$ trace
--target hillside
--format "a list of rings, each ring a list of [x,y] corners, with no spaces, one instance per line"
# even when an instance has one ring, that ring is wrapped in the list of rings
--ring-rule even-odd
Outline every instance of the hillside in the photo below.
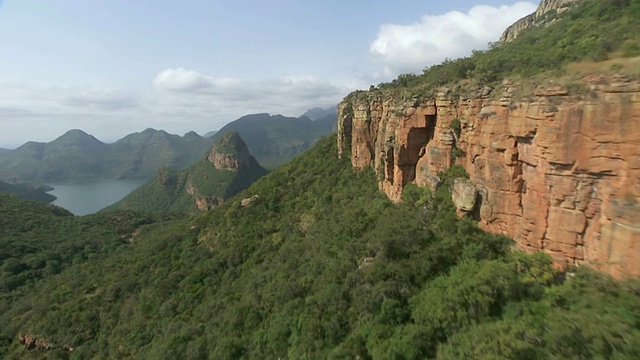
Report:
[[[56,197],[46,192],[47,188],[43,187],[39,187],[24,183],[16,184],[12,184],[0,181],[0,193],[3,194],[13,195],[27,200],[32,200],[39,201],[45,203],[50,203],[57,199]]]
[[[15,150],[0,152],[0,179],[15,181],[45,182],[72,180],[76,181],[96,179],[119,178],[151,178],[160,166],[165,166],[175,169],[182,169],[199,159],[212,143],[211,139],[201,137],[192,132],[182,137],[151,129],[138,133],[131,134],[113,144],[105,144],[80,130],[71,130],[49,143],[28,142]]]
[[[640,281],[637,274],[640,219],[640,130],[640,57],[633,51],[640,35],[640,0],[583,1],[544,26],[534,26],[490,50],[434,66],[420,75],[404,75],[390,83],[348,95],[338,108],[338,133],[317,140],[311,148],[208,211],[191,216],[147,217],[132,211],[105,212],[76,218],[61,208],[0,195],[0,354],[2,359],[468,359],[636,359],[640,351]],[[250,155],[237,133],[214,146],[200,165],[212,164],[219,169],[237,169]],[[166,183],[186,183],[190,172],[160,171]],[[607,40],[611,47],[589,60],[592,44]],[[216,186],[215,173],[207,173],[201,186]],[[519,51],[538,50],[545,45],[547,51],[534,54]],[[516,67],[517,60],[531,68]]]
[[[513,40],[467,58],[449,61],[425,70],[422,75],[402,76],[371,91],[351,93],[339,106],[339,152],[352,160],[353,167],[372,167],[379,176],[380,186],[392,201],[400,201],[403,188],[411,182],[420,186],[433,186],[439,181],[437,174],[455,164],[463,165],[471,180],[459,183],[456,191],[459,211],[477,219],[484,229],[513,237],[522,250],[547,252],[558,266],[589,264],[616,276],[640,276],[640,252],[637,246],[640,241],[640,152],[640,133],[635,125],[640,118],[640,1],[580,1],[545,26],[532,27]]]
[[[321,118],[313,120],[305,116],[297,118],[263,113],[244,116],[224,126],[213,138],[218,138],[227,132],[234,131],[239,133],[246,143],[250,151],[262,166],[271,169],[288,161],[297,155],[307,150],[321,137],[330,134],[336,122],[336,113],[323,114]]]
[[[568,278],[553,269],[548,256],[511,253],[509,239],[481,232],[469,219],[457,217],[448,190],[455,173],[442,174],[443,184],[436,192],[414,188],[407,189],[404,205],[394,205],[379,192],[372,171],[354,171],[348,161],[327,155],[337,152],[335,136],[321,141],[311,150],[256,182],[240,195],[194,219],[159,222],[136,229],[134,240],[88,262],[79,262],[16,296],[0,314],[1,357],[12,359],[51,357],[62,358],[248,359],[441,358],[583,358],[632,356],[639,347],[638,282],[617,282],[581,267]],[[243,207],[242,198],[259,197]],[[33,345],[34,350],[26,350],[20,341]]]
[[[148,183],[137,189],[123,199],[111,206],[106,210],[120,209],[133,210],[147,212],[191,212],[208,210],[223,203],[226,199],[243,190],[260,177],[267,173],[249,152],[246,145],[237,132],[225,133],[211,148],[204,158],[182,171],[176,171],[166,168],[158,170],[156,177]]]

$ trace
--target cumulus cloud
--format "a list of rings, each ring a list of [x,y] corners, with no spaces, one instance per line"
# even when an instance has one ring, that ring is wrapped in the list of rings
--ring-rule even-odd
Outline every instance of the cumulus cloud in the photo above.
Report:
[[[466,13],[455,11],[440,15],[424,15],[419,22],[407,25],[395,24],[387,24],[380,27],[377,37],[370,45],[370,51],[374,61],[381,63],[384,67],[385,76],[394,76],[401,73],[418,72],[427,67],[440,62],[447,58],[456,58],[469,55],[473,49],[484,49],[489,42],[497,41],[504,30],[510,25],[519,19],[535,11],[537,5],[530,2],[521,1],[511,5],[495,6],[480,5],[475,6]]]
[[[164,108],[172,107],[172,111],[183,113],[187,111],[196,111],[196,107],[200,107],[199,111],[211,111],[229,116],[240,116],[254,111],[283,113],[291,115],[301,113],[311,107],[330,104],[337,104],[351,89],[344,85],[337,85],[329,81],[306,76],[280,78],[263,80],[214,77],[202,74],[196,71],[182,68],[162,70],[153,81],[155,88],[161,91],[170,104],[164,104]]]

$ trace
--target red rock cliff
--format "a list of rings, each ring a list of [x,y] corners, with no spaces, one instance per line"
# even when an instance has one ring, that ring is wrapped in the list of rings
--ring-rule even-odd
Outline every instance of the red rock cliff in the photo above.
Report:
[[[640,84],[621,77],[612,78],[592,77],[585,80],[583,95],[573,95],[561,86],[544,86],[523,100],[511,98],[517,88],[506,80],[499,89],[481,89],[472,96],[454,96],[445,90],[433,98],[414,98],[401,101],[381,92],[361,92],[350,95],[339,106],[339,152],[350,155],[354,168],[373,167],[379,176],[381,189],[394,201],[399,201],[403,187],[410,182],[425,186],[438,182],[437,173],[457,162],[465,168],[477,190],[477,202],[474,212],[484,230],[511,236],[524,251],[545,251],[559,264],[588,264],[614,275],[640,276],[640,110]],[[503,96],[491,98],[491,92]],[[462,156],[452,160],[452,153]]]

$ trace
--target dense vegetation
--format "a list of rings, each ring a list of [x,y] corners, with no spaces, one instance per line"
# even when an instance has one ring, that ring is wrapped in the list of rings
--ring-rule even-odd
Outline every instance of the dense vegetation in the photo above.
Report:
[[[177,171],[167,168],[159,169],[155,179],[135,190],[124,198],[106,209],[106,211],[119,210],[133,210],[142,212],[163,213],[167,212],[180,213],[193,213],[198,211],[196,204],[196,197],[208,201],[220,202],[232,196],[245,189],[255,181],[267,173],[249,152],[247,146],[237,132],[230,132],[217,137],[217,141],[201,160],[182,171]],[[236,160],[240,167],[236,169],[217,169],[210,158],[216,154],[222,157]]]
[[[378,85],[378,89],[389,90],[412,89],[413,93],[427,92],[436,87],[455,83],[463,79],[471,79],[485,86],[509,76],[519,76],[526,77],[548,70],[557,70],[568,63],[585,59],[604,60],[613,52],[619,52],[625,57],[640,56],[640,0],[585,0],[569,11],[559,15],[552,13],[546,15],[559,19],[550,25],[531,29],[518,37],[516,41],[502,44],[494,43],[488,51],[474,51],[472,56],[453,60],[447,59],[443,63],[429,67],[421,75],[407,74],[401,75],[391,82]]]
[[[542,254],[528,255],[510,252],[511,240],[480,231],[471,220],[455,216],[448,188],[458,169],[443,175],[444,185],[434,192],[409,186],[403,205],[392,205],[377,189],[375,177],[370,171],[355,172],[347,159],[336,159],[335,136],[321,141],[310,151],[262,178],[239,196],[197,218],[156,223],[140,227],[133,242],[92,261],[78,263],[14,300],[12,307],[0,313],[0,328],[6,341],[5,358],[38,358],[269,359],[420,359],[432,356],[447,359],[472,358],[630,358],[640,350],[640,285],[634,281],[617,282],[582,267],[568,276],[552,269],[550,259]],[[18,333],[34,334],[58,346],[49,352],[26,351],[14,340]],[[241,206],[240,198],[260,196],[248,206]],[[62,349],[64,344],[75,348],[70,354]]]
[[[0,280],[0,357],[10,359],[80,359],[103,358],[155,359],[550,359],[633,359],[640,355],[640,282],[634,280],[615,281],[586,267],[558,272],[544,253],[529,255],[512,251],[512,240],[481,231],[471,219],[457,217],[450,199],[452,179],[464,175],[458,166],[441,175],[442,185],[434,191],[407,186],[402,205],[393,205],[378,190],[375,176],[370,170],[354,171],[348,159],[337,159],[336,136],[318,141],[314,148],[265,176],[221,206],[197,217],[155,220],[128,212],[102,213],[77,219],[61,209],[8,197],[0,197]],[[606,36],[612,39],[608,50],[634,51],[639,0],[587,1],[548,28],[535,29],[511,43],[430,69],[420,76],[403,76],[383,87],[413,91],[418,87],[449,83],[471,74],[487,82],[507,74],[541,71],[590,54]],[[53,344],[53,350],[25,350],[15,339],[25,333]],[[511,61],[520,61],[530,69],[516,69]],[[568,40],[559,48],[560,28]],[[187,179],[170,172],[178,183]],[[254,199],[248,205],[240,199]]]
[[[257,114],[244,116],[224,126],[213,138],[217,138],[230,131],[238,132],[246,143],[251,153],[255,156],[259,163],[267,169],[271,169],[290,160],[295,156],[307,150],[321,137],[330,134],[337,119],[335,112],[313,120],[306,116],[302,116],[298,118],[286,117],[281,115]],[[313,109],[306,113],[313,116],[319,113]]]
[[[47,203],[53,202],[57,198],[53,195],[46,193],[50,188],[43,186],[36,186],[28,183],[12,184],[0,181],[0,194],[5,194],[14,195],[24,199],[38,201],[42,202]]]

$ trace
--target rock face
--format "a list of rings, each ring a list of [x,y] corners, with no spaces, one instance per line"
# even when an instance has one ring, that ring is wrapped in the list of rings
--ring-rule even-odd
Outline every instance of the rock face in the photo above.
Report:
[[[238,171],[242,165],[245,165],[250,162],[251,155],[246,145],[237,132],[231,132],[224,135],[224,137],[212,147],[206,158],[207,161],[213,164],[215,168],[219,170]]]
[[[516,38],[525,31],[531,27],[544,25],[553,21],[554,17],[550,16],[554,11],[556,15],[563,13],[580,0],[542,0],[539,6],[535,12],[519,20],[505,30],[500,39],[500,43],[510,42]]]
[[[514,101],[515,86],[506,81],[492,92],[503,97],[489,99],[489,91],[478,90],[478,96],[454,97],[443,91],[434,98],[416,98],[400,101],[378,92],[363,92],[352,94],[339,105],[339,153],[350,157],[354,168],[373,167],[379,176],[381,189],[394,201],[400,201],[403,187],[411,182],[423,187],[437,183],[437,173],[457,163],[464,167],[477,191],[477,204],[471,205],[472,186],[461,182],[456,188],[458,209],[465,211],[473,207],[483,229],[513,237],[524,251],[545,251],[560,265],[586,263],[616,276],[640,276],[640,125],[640,83],[621,77],[594,77],[584,79],[584,94],[572,94],[558,85],[539,87],[529,98]]]

